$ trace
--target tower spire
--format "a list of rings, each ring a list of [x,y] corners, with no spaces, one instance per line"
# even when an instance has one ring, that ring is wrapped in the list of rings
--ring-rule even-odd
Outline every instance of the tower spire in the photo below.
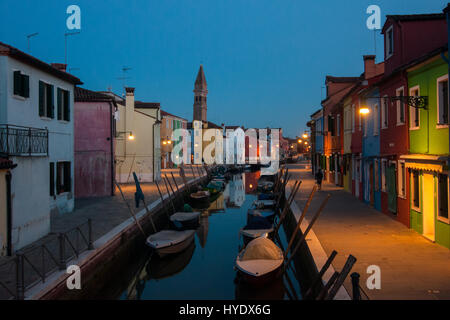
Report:
[[[206,122],[207,120],[207,94],[208,94],[206,78],[204,72],[202,63],[201,64],[195,81],[194,88],[193,93],[194,91],[194,101],[193,120],[200,120]]]

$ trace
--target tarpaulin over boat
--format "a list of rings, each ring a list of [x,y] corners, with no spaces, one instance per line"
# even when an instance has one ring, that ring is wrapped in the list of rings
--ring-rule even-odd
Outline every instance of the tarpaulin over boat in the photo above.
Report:
[[[250,260],[257,260],[261,259],[268,260],[278,260],[283,258],[283,255],[280,249],[276,246],[274,242],[266,238],[261,237],[253,240],[247,245],[245,249],[241,252],[239,260],[243,261]]]

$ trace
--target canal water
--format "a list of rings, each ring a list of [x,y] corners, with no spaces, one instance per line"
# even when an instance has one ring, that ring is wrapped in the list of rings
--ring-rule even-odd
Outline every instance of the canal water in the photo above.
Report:
[[[238,280],[234,267],[236,258],[243,240],[239,237],[239,231],[246,223],[247,211],[257,197],[255,192],[260,171],[233,175],[222,194],[207,209],[202,211],[200,227],[196,231],[195,240],[188,249],[178,254],[162,258],[147,252],[147,257],[138,266],[127,286],[123,288],[118,299],[139,299],[143,300],[156,299],[298,299],[300,295],[300,286],[295,276],[291,270],[284,276],[264,287],[256,289]],[[279,237],[282,247],[286,248],[287,241],[283,228],[280,228]]]

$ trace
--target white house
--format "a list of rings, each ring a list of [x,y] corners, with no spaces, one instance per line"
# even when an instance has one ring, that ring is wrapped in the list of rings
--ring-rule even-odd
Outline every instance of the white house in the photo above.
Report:
[[[11,46],[0,42],[0,155],[12,160],[17,166],[12,172],[11,185],[12,229],[9,234],[12,251],[19,249],[47,234],[50,230],[50,212],[61,214],[73,211],[74,206],[73,188],[74,132],[73,116],[74,86],[82,83],[79,79],[65,72],[65,65],[59,64],[50,65]]]

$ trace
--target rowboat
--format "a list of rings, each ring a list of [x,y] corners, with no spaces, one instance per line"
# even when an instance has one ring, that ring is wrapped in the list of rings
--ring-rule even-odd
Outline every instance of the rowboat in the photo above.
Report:
[[[258,195],[258,200],[274,200],[276,198],[277,194],[273,193],[261,193],[259,194]]]
[[[264,192],[272,191],[274,186],[274,183],[272,181],[262,180],[264,181],[259,180],[257,186],[257,190]]]
[[[255,208],[260,209],[270,208],[274,208],[276,204],[276,201],[274,200],[255,200],[253,204]]]
[[[190,196],[191,200],[194,205],[201,206],[209,205],[209,200],[210,192],[206,190],[202,190],[204,191],[200,191],[190,194]]]
[[[170,220],[177,230],[195,229],[197,228],[199,224],[199,220],[200,212],[176,212],[170,216]]]
[[[262,237],[272,237],[274,231],[274,227],[272,222],[268,219],[264,217],[255,215],[247,215],[247,224],[240,230],[240,234],[244,237],[243,238],[244,245],[247,245],[251,241],[257,238]]]
[[[274,210],[266,209],[249,209],[247,213],[249,215],[262,217],[273,223],[276,213]],[[248,217],[248,219],[251,219],[251,217]]]
[[[170,230],[163,230],[149,236],[146,240],[146,244],[150,247],[155,250],[157,254],[161,257],[163,257],[170,254],[174,254],[182,251],[187,248],[194,239],[195,230],[186,230],[182,231]]]
[[[236,259],[236,267],[241,274],[244,281],[250,284],[261,286],[277,278],[281,273],[281,269],[284,260],[282,251],[272,240],[262,237],[253,240],[240,252]]]

